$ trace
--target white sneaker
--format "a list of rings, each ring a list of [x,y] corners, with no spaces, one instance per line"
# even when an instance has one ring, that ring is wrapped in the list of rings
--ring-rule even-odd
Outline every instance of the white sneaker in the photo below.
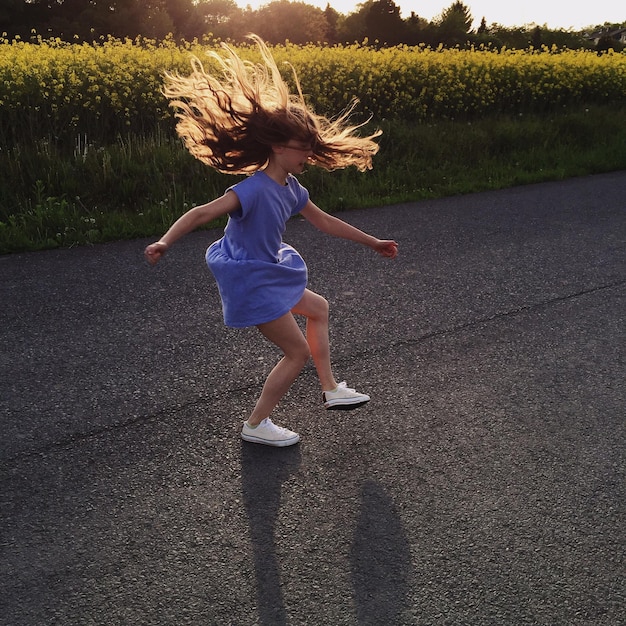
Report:
[[[370,400],[369,396],[358,392],[354,389],[348,388],[345,381],[338,384],[337,390],[331,391],[324,391],[323,394],[324,407],[327,409],[354,409],[364,404]]]
[[[244,421],[241,433],[241,436],[245,441],[279,447],[283,447],[295,444],[299,441],[299,435],[296,433],[285,428],[275,425],[270,418],[266,418],[258,424],[255,428],[250,427],[247,421]]]

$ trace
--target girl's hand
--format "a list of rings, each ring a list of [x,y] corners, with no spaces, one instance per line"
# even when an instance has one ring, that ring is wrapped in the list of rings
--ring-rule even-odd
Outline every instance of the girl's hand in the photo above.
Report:
[[[398,251],[398,245],[395,241],[391,240],[377,240],[377,242],[372,246],[375,251],[385,257],[390,258],[396,258]]]
[[[155,265],[162,257],[168,249],[168,246],[165,242],[159,241],[154,243],[147,246],[144,252],[144,255],[146,259],[151,265]]]

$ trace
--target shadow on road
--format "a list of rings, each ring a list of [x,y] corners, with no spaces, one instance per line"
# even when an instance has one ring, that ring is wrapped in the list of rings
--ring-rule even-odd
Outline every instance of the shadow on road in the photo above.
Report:
[[[259,624],[266,626],[282,626],[287,624],[287,615],[281,588],[280,569],[276,553],[275,534],[275,524],[280,507],[282,483],[299,468],[301,461],[300,445],[278,449],[242,441],[242,488],[244,504],[248,515],[256,578],[257,601],[259,613]]]
[[[362,485],[360,514],[355,528],[350,554],[354,598],[359,624],[401,623],[403,615],[409,604],[411,561],[410,546],[394,503],[381,484],[368,478]],[[287,611],[282,591],[280,567],[276,549],[275,526],[280,509],[282,485],[299,469],[301,458],[300,445],[279,450],[242,441],[242,487],[243,499],[248,518],[254,563],[259,624],[266,626],[287,626]]]
[[[359,624],[402,624],[402,616],[409,603],[411,559],[410,546],[393,501],[382,486],[375,480],[369,479],[364,482],[361,493],[361,512],[355,529],[351,552],[352,583]]]

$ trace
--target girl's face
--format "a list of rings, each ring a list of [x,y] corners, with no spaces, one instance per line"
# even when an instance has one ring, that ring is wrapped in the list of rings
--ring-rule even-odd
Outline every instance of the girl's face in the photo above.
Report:
[[[314,153],[314,146],[311,142],[295,140],[291,140],[285,144],[274,147],[274,153],[280,165],[287,173],[296,174],[301,174],[309,159]]]

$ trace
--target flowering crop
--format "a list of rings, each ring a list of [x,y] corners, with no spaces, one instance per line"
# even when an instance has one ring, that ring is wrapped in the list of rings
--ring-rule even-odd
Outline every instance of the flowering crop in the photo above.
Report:
[[[73,137],[80,132],[101,139],[110,139],[129,130],[140,132],[152,130],[170,116],[166,102],[160,91],[163,69],[187,70],[188,62],[184,50],[168,42],[157,45],[149,42],[121,41],[110,39],[99,46],[70,44],[55,40],[32,43],[0,41],[0,138],[12,138],[16,140],[55,139]]]
[[[335,114],[347,106],[355,96],[360,102],[358,110],[378,120],[389,118],[420,121],[435,118],[470,118],[496,113],[542,112],[567,105],[626,102],[626,54],[600,55],[587,51],[554,50],[534,51],[448,50],[401,46],[377,50],[361,45],[324,47],[314,45],[298,46],[289,44],[272,48],[275,57],[287,80],[292,81],[290,68],[284,62],[292,64],[298,74],[305,95],[319,113]],[[196,42],[179,46],[168,40],[159,43],[143,40],[107,40],[98,45],[69,44],[56,40],[40,40],[35,43],[0,40],[0,143],[9,145],[40,140],[73,140],[79,133],[102,144],[128,132],[142,133],[172,127],[172,114],[160,90],[165,69],[188,73],[190,53],[202,57],[210,44]],[[258,59],[254,46],[238,46],[241,55],[252,60]]]
[[[598,55],[588,51],[545,51],[541,52],[441,49],[436,50],[402,46],[375,51],[361,46],[346,47],[322,48],[311,46],[301,47],[289,46],[274,55],[289,60],[297,70],[304,89],[316,105],[323,109],[334,110],[357,95],[363,108],[378,118],[398,118],[412,120],[439,118],[475,117],[493,113],[514,113],[553,110],[556,106],[626,101],[626,54]]]

